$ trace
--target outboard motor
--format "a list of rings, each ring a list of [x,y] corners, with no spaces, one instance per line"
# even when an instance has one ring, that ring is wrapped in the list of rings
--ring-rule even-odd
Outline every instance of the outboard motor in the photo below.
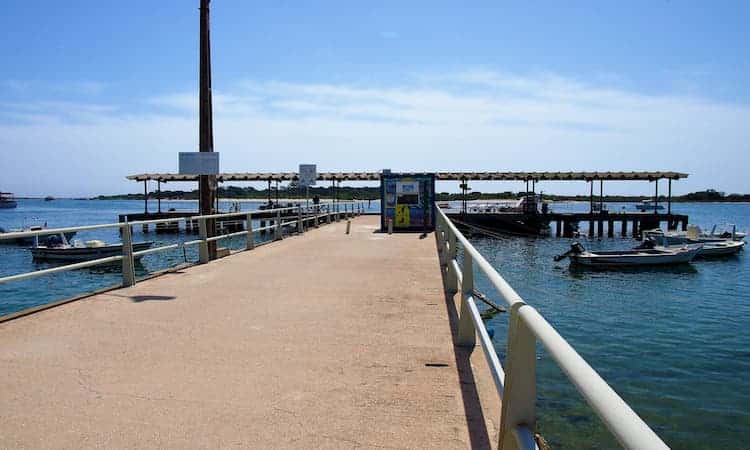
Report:
[[[576,255],[585,252],[585,248],[583,246],[580,242],[574,242],[571,246],[570,250],[560,255],[555,256],[554,259],[555,261],[559,261],[571,255]]]

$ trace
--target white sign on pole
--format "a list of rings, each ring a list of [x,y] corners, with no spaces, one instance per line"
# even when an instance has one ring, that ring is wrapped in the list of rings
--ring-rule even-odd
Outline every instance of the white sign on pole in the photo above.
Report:
[[[299,164],[299,185],[305,187],[313,186],[316,185],[317,174],[316,165],[314,164]]]
[[[188,175],[217,175],[219,172],[219,152],[179,152],[179,174]]]

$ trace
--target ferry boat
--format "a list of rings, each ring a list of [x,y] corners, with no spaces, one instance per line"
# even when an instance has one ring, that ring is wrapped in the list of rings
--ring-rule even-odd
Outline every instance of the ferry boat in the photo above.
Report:
[[[516,202],[503,202],[469,203],[465,210],[447,213],[448,217],[461,229],[470,231],[474,228],[494,231],[511,234],[526,235],[542,235],[549,232],[548,204],[541,201],[541,196],[536,194],[530,194],[524,196]]]
[[[13,197],[13,194],[8,192],[0,192],[0,209],[11,209],[17,207],[17,203]]]

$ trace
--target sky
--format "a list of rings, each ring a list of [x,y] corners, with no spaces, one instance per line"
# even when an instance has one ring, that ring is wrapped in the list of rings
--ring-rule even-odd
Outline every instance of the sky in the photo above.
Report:
[[[211,1],[215,150],[220,152],[222,172],[295,171],[300,163],[317,163],[319,171],[398,171],[675,170],[690,173],[689,179],[672,184],[676,194],[711,188],[722,191],[750,193],[746,167],[750,161],[750,3],[741,1],[517,2],[342,2],[260,2],[241,0]],[[0,24],[0,190],[28,196],[83,196],[142,191],[142,186],[125,180],[126,174],[178,171],[178,151],[197,151],[198,0],[134,1],[129,2],[5,0]],[[653,183],[610,183],[608,193],[652,193]],[[542,183],[538,188],[555,193],[588,193],[584,183]],[[481,191],[520,190],[521,183],[476,184]],[[193,189],[193,184],[170,184],[167,189]],[[455,192],[455,183],[438,187]]]

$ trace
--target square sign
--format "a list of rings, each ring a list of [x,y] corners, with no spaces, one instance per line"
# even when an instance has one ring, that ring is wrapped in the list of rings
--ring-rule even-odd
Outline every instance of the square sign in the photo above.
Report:
[[[315,164],[299,164],[299,185],[305,187],[313,186],[316,185],[317,173]]]
[[[219,152],[179,152],[179,174],[188,175],[217,175],[219,172]]]

